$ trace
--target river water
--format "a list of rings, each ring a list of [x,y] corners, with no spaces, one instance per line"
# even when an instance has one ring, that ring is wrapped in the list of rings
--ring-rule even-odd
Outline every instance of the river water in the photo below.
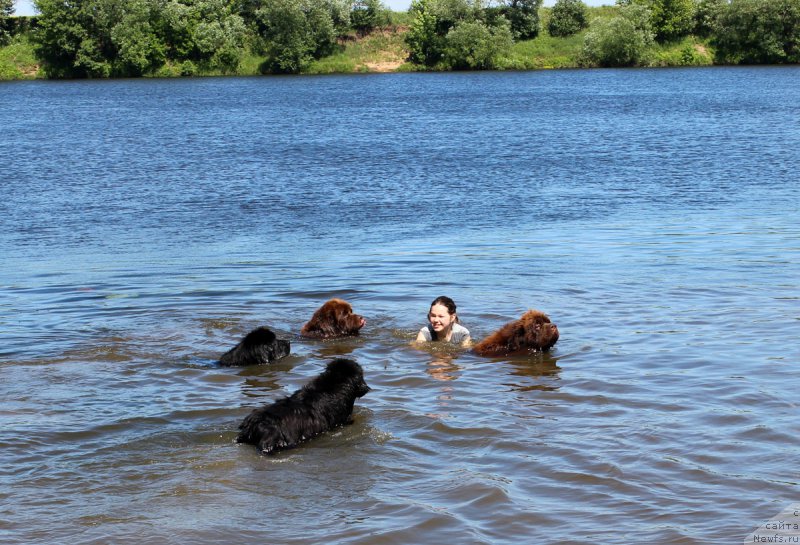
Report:
[[[0,539],[3,543],[156,544],[277,543],[283,544],[742,543],[750,532],[800,498],[799,342],[800,335],[800,67],[723,68],[0,83],[0,453]],[[293,392],[340,354],[361,362],[372,391],[355,404],[355,423],[270,458],[234,441],[238,424],[253,408]],[[444,346],[422,351],[409,346],[436,295],[454,297],[462,321],[478,339],[531,308],[543,310],[559,325],[561,339],[549,354],[491,360]],[[267,325],[292,342],[292,354],[275,365],[228,369],[215,366],[215,359],[257,325]],[[344,297],[369,321],[359,338],[326,342],[301,339],[298,330],[322,301]]]

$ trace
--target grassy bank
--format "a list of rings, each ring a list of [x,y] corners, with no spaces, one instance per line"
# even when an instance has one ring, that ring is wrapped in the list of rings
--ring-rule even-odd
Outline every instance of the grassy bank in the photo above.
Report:
[[[39,65],[34,53],[33,47],[28,36],[23,34],[15,37],[10,44],[4,47],[0,47],[0,80],[10,80],[33,79],[39,76]]]
[[[340,40],[338,51],[331,56],[312,62],[304,72],[310,74],[356,73],[412,71],[418,68],[407,62],[408,52],[404,39],[410,22],[408,13],[395,13],[393,26],[365,36],[351,35]],[[516,43],[504,69],[529,70],[585,67],[586,63],[582,59],[583,44],[586,31],[564,38],[550,37],[544,29],[537,38]],[[713,64],[713,51],[707,41],[689,37],[675,43],[655,46],[648,59],[646,66],[693,66]],[[16,37],[10,45],[0,48],[0,81],[42,78],[29,35],[23,34]],[[247,55],[234,73],[223,74],[193,69],[188,71],[184,66],[166,65],[152,76],[159,77],[238,75],[243,76],[258,75],[264,58],[254,55]],[[616,7],[604,7],[589,8],[589,19],[611,15]],[[541,14],[542,29],[546,28],[550,13],[550,8],[543,8]]]

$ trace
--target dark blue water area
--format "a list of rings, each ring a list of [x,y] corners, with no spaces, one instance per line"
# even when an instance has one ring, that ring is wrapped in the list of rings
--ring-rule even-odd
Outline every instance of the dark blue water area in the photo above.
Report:
[[[6,141],[14,160],[5,212],[22,246],[29,242],[40,248],[52,236],[59,245],[118,245],[128,228],[173,240],[177,243],[261,232],[292,244],[292,239],[337,235],[371,242],[426,237],[438,226],[475,232],[507,222],[524,225],[607,217],[630,211],[714,209],[763,190],[761,181],[780,182],[792,174],[786,154],[798,141],[791,127],[799,114],[785,104],[790,88],[753,86],[748,94],[742,85],[764,71],[710,70],[725,84],[712,86],[700,76],[679,71],[587,73],[425,75],[180,81],[128,81],[5,85]],[[774,69],[792,86],[794,69]]]
[[[5,154],[13,159],[3,187],[3,245],[24,259],[17,272],[53,274],[107,264],[107,255],[140,263],[184,267],[184,258],[199,267],[236,265],[237,259],[276,263],[317,261],[329,252],[339,258],[395,243],[420,241],[435,250],[443,244],[461,244],[481,238],[536,237],[564,225],[632,223],[657,216],[681,220],[691,213],[736,209],[735,215],[764,214],[748,205],[794,197],[798,110],[790,107],[796,69],[741,69],[421,75],[307,78],[176,80],[8,84],[3,87]]]
[[[10,543],[51,542],[78,534],[77,543],[203,543],[273,539],[277,542],[436,543],[586,542],[737,543],[800,496],[796,476],[798,446],[797,370],[800,327],[800,67],[719,68],[0,83],[0,281],[0,439],[7,469],[0,471],[0,538]],[[337,354],[358,359],[373,390],[356,404],[355,424],[283,456],[266,458],[233,442],[237,425],[251,408],[298,388]],[[543,310],[559,325],[561,339],[549,354],[487,360],[461,350],[410,348],[432,299],[445,293],[457,301],[461,320],[478,340],[531,307]],[[256,325],[268,325],[292,342],[292,355],[275,366],[229,370],[215,366],[216,358]],[[327,343],[300,338],[298,330],[322,301],[343,297],[368,321],[359,338]]]

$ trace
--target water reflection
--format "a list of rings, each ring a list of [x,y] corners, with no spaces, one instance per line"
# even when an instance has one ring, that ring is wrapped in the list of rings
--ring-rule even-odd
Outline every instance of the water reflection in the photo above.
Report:
[[[241,390],[244,396],[251,398],[273,398],[277,396],[276,392],[281,392],[284,388],[282,383],[293,368],[299,363],[299,358],[290,356],[269,364],[248,366],[237,370],[237,375],[243,379],[241,386]],[[224,372],[226,368],[220,368]]]
[[[411,347],[420,353],[427,355],[428,362],[426,366],[426,373],[430,376],[437,380],[444,381],[451,381],[455,380],[459,377],[463,367],[456,364],[455,360],[468,351],[461,347],[441,342],[433,342],[423,343],[411,342]]]
[[[319,341],[320,344],[316,345],[313,353],[320,358],[328,359],[344,357],[350,357],[354,351],[360,344],[357,339],[338,339],[334,341]]]
[[[457,379],[460,374],[462,367],[455,363],[456,356],[451,354],[444,353],[442,354],[431,354],[432,357],[426,368],[426,372],[432,377],[437,380],[444,381],[452,381]]]
[[[557,364],[559,358],[549,353],[537,354],[523,358],[510,360],[504,363],[508,370],[509,377],[520,377],[525,379],[524,381],[508,383],[508,386],[513,390],[524,392],[527,391],[557,391],[560,386],[554,385],[551,380],[544,384],[541,379],[546,378],[554,380],[558,380],[561,369]]]
[[[435,406],[433,410],[424,412],[426,416],[436,420],[440,420],[449,418],[454,407],[458,403],[456,399],[456,382],[462,375],[464,367],[456,363],[459,356],[464,353],[464,349],[445,343],[436,342],[418,343],[412,340],[408,346],[412,349],[410,352],[414,360],[424,363],[424,370],[426,375],[435,381],[428,385],[433,387],[432,395]]]

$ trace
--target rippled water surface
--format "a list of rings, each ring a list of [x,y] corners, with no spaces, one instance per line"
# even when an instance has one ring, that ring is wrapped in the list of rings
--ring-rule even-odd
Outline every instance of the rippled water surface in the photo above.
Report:
[[[798,500],[800,279],[800,68],[721,68],[711,69],[9,83],[0,86],[0,409],[0,541],[6,544],[440,543],[741,543],[754,528]],[[233,442],[239,422],[254,408],[296,390],[339,354],[359,360],[372,391],[356,403],[355,423],[271,458]],[[550,354],[488,360],[455,349],[409,347],[432,299],[443,293],[456,299],[463,322],[478,339],[530,308],[545,310],[559,326],[562,337]],[[291,356],[273,365],[225,370],[214,360],[257,325],[268,325],[293,342]],[[297,333],[316,307],[332,296],[345,298],[369,321],[360,338],[328,342],[304,340]]]

